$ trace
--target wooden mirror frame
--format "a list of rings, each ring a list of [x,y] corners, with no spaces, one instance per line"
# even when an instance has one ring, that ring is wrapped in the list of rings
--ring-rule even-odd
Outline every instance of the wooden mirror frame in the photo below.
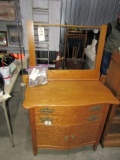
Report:
[[[92,70],[48,70],[48,79],[51,80],[85,80],[98,80],[100,77],[100,69],[101,61],[103,53],[105,40],[107,29],[107,25],[101,25],[100,27],[96,26],[83,26],[67,25],[43,24],[34,24],[33,21],[28,21],[27,24],[28,38],[29,56],[29,65],[30,67],[34,67],[36,64],[35,50],[34,37],[34,25],[45,26],[50,26],[69,27],[86,28],[97,29],[95,28],[100,29],[100,34],[98,44],[97,54],[95,62],[95,68]]]

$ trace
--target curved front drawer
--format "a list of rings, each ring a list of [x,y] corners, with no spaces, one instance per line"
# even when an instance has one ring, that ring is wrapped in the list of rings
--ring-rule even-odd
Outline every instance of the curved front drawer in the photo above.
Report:
[[[72,114],[68,116],[61,116],[45,115],[36,115],[35,118],[35,123],[38,124],[47,124],[47,121],[49,124],[49,121],[51,125],[54,124],[66,124],[64,125],[72,124],[76,124],[89,123],[94,122],[98,121],[97,122],[102,120],[103,114],[103,113],[97,113],[93,114],[85,114],[77,116]]]
[[[55,106],[41,107],[35,107],[35,114],[44,115],[53,115],[58,116],[56,115],[60,115],[64,116],[63,115],[67,116],[72,115],[76,115],[76,116],[81,114],[88,113],[104,112],[106,108],[105,104],[104,106],[99,104],[96,105],[82,106],[63,106],[59,107],[57,106],[53,107]]]

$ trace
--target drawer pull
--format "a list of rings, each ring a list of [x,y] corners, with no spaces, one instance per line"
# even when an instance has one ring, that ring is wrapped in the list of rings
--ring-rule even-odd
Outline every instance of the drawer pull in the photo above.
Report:
[[[75,136],[73,135],[71,135],[71,139],[74,140],[75,138]]]
[[[89,117],[88,120],[90,121],[94,121],[99,119],[99,116],[97,115],[93,115]]]
[[[39,110],[41,111],[40,112],[43,114],[53,114],[51,113],[55,110],[53,109],[47,108],[43,108]]]
[[[68,136],[66,136],[63,138],[67,141],[68,140]]]
[[[94,106],[89,109],[92,111],[97,111],[101,110],[102,107],[100,106]]]
[[[52,122],[54,120],[52,118],[46,117],[44,118],[40,118],[41,123],[45,123],[45,121],[49,121]]]

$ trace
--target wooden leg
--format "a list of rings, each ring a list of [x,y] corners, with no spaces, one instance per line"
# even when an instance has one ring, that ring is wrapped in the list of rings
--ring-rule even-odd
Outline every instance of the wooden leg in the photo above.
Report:
[[[97,145],[93,145],[93,150],[95,151],[97,149]]]

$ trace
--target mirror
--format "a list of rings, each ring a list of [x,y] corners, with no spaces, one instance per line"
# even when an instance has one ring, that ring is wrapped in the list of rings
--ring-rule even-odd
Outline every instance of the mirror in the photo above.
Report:
[[[70,73],[71,71],[75,70],[74,74],[75,72],[76,74],[79,70],[79,73],[82,73],[82,77],[84,77],[83,75],[87,73],[87,76],[90,75],[90,77],[99,77],[100,73],[100,67],[102,56],[104,45],[106,35],[107,25],[97,26],[78,26],[72,25],[44,24],[35,23],[35,25],[32,21],[28,21],[27,25],[28,35],[29,53],[29,57],[30,67],[35,66],[36,64],[37,57],[36,56],[36,37],[39,38],[36,35],[36,31],[34,29],[34,25],[37,29],[38,26],[43,27],[47,32],[47,28],[53,28],[55,27],[60,29],[58,31],[60,32],[61,27],[64,33],[63,36],[64,41],[60,44],[59,43],[59,48],[58,52],[55,53],[60,54],[62,53],[62,57],[59,56],[59,58],[63,58],[62,62],[64,62],[62,69],[61,68],[62,71],[61,72],[59,68],[58,67],[56,71],[56,69],[50,69],[53,70],[49,73],[57,73],[56,77],[57,76],[62,72],[65,71],[69,70],[69,72],[64,72],[66,75]],[[83,61],[84,59],[83,65],[81,68],[77,68],[77,69],[73,67],[66,67],[66,64],[67,58],[72,58],[75,56],[79,59],[80,57]],[[90,58],[90,56],[89,55],[93,52],[94,52],[94,56],[92,57],[94,61],[94,63],[92,67],[90,68],[87,62],[88,58]],[[58,62],[56,58],[55,56],[54,61],[54,62]],[[58,75],[58,70],[59,69],[59,73]],[[60,45],[63,44],[62,47]],[[48,52],[50,52],[49,49]],[[61,61],[62,60],[58,61],[61,62]],[[81,75],[77,76],[80,77],[80,76]]]

